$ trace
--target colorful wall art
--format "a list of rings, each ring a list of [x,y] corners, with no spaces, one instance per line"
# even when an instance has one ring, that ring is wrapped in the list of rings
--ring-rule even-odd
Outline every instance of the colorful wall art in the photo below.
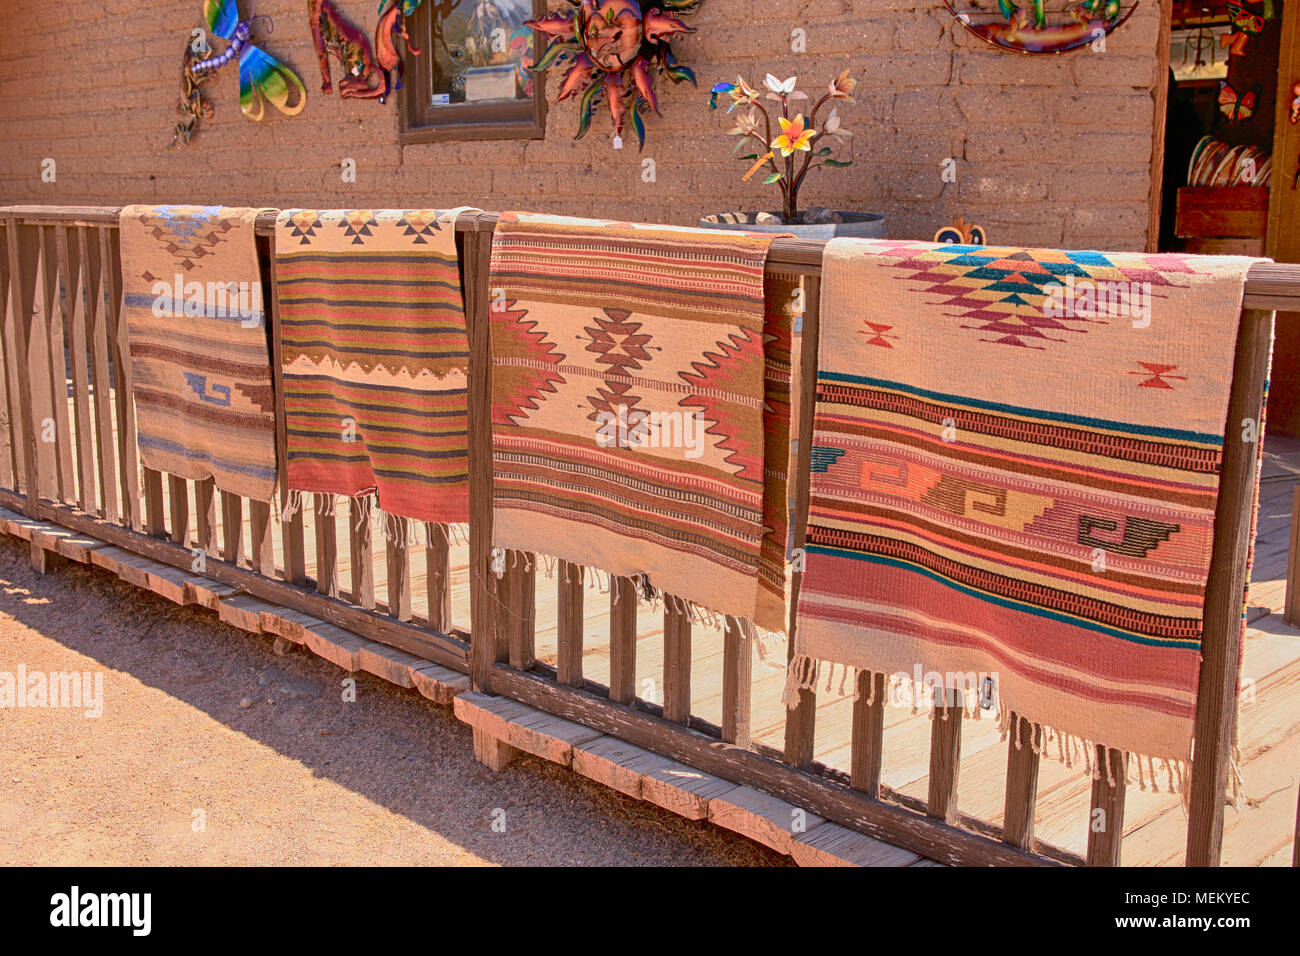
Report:
[[[622,149],[622,134],[629,113],[641,147],[645,141],[644,110],[660,113],[654,85],[655,72],[666,76],[674,82],[696,82],[693,70],[679,64],[668,41],[677,34],[696,32],[675,14],[694,12],[702,0],[569,0],[577,8],[527,23],[552,40],[538,60],[537,70],[563,62],[571,62],[562,82],[559,101],[579,94],[580,123],[576,139],[585,135],[602,96],[610,112],[614,131],[613,148]]]
[[[210,118],[215,110],[203,99],[200,88],[210,75],[238,58],[240,101],[241,111],[251,120],[260,121],[264,114],[264,103],[268,102],[286,115],[298,115],[306,103],[304,86],[298,75],[252,42],[253,24],[260,22],[270,26],[270,19],[264,16],[241,20],[236,0],[205,0],[203,12],[207,32],[195,30],[187,44],[182,60],[181,95],[178,110],[182,118],[175,126],[172,145],[189,142],[203,118]],[[225,40],[228,45],[220,55],[212,55],[208,43],[209,34]]]
[[[1123,10],[1120,0],[1085,0],[1077,6],[1067,9],[1059,18],[1050,16],[1045,9],[1044,0],[998,0],[999,12],[979,10],[959,11],[950,0],[944,0],[949,12],[969,31],[987,42],[1006,50],[1028,54],[1051,54],[1067,52],[1098,41],[1127,21],[1139,4]]]
[[[331,0],[308,0],[308,11],[313,40],[322,73],[322,94],[330,95],[333,87],[329,61],[330,56],[338,57],[345,74],[339,81],[339,95],[343,98],[373,98],[385,103],[389,90],[389,75],[376,60],[365,34],[338,11]]]

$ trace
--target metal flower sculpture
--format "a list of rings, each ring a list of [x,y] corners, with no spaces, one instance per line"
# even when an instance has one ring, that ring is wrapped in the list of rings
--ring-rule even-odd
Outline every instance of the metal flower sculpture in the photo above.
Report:
[[[833,79],[806,116],[793,105],[810,100],[808,94],[797,89],[797,77],[782,80],[771,74],[765,76],[766,99],[779,105],[780,111],[774,115],[759,99],[765,96],[739,76],[735,83],[721,82],[711,88],[709,109],[717,109],[719,95],[728,94],[731,100],[727,113],[740,109],[735,125],[727,134],[739,137],[734,150],[738,153],[753,140],[758,144],[758,150],[738,157],[753,163],[741,179],[747,182],[764,167],[770,172],[762,182],[777,185],[783,196],[782,214],[787,224],[799,221],[798,193],[808,173],[819,167],[847,167],[853,163],[833,158],[835,148],[826,141],[827,136],[837,145],[843,145],[853,134],[842,125],[837,102],[850,102],[857,83],[846,69]],[[833,104],[818,128],[820,110],[828,103]],[[780,134],[773,136],[773,117]]]
[[[580,94],[578,139],[585,135],[602,96],[606,101],[614,126],[613,147],[621,150],[623,128],[629,114],[640,145],[644,147],[645,129],[642,113],[648,109],[660,114],[654,84],[654,73],[661,73],[676,83],[684,80],[697,83],[693,70],[679,64],[671,49],[669,39],[677,34],[696,32],[675,15],[693,12],[703,0],[569,0],[576,9],[526,23],[552,40],[536,63],[538,71],[567,60],[573,61],[564,75],[558,101]]]

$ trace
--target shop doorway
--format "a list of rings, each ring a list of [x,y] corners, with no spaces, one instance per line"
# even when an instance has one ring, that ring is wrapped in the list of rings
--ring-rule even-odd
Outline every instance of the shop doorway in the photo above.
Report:
[[[1279,261],[1300,262],[1300,81],[1300,0],[1175,0],[1166,12],[1162,43],[1167,88],[1156,104],[1165,121],[1161,131],[1158,117],[1154,168],[1161,171],[1153,190],[1150,246],[1161,251],[1269,256]],[[1300,314],[1279,316],[1269,408],[1269,432],[1300,437]]]

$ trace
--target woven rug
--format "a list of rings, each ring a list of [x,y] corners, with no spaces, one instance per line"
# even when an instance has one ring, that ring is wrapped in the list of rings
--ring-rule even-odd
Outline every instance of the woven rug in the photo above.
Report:
[[[124,311],[128,327],[138,443],[143,466],[191,480],[213,479],[218,489],[258,501],[270,501],[276,480],[275,427],[271,367],[254,228],[259,209],[187,206],[126,206],[119,215]]]
[[[498,548],[538,553],[620,576],[646,575],[652,590],[712,612],[747,618],[766,630],[784,631],[785,466],[788,459],[789,323],[785,310],[764,308],[764,267],[771,236],[504,213],[494,234],[490,285],[499,297],[492,307],[493,383],[494,543]],[[788,331],[771,333],[770,361],[763,330],[783,324]],[[765,470],[773,480],[764,498]]]
[[[1235,344],[1245,275],[1252,260],[837,240],[825,252],[806,570],[797,611],[795,650],[787,690],[834,681],[834,665],[886,675],[905,700],[939,686],[964,688],[966,706],[997,703],[1004,726],[1013,712],[1041,727],[1055,754],[1091,768],[1092,744],[1137,756],[1139,780],[1159,770],[1178,789],[1192,742],[1203,614]]]
[[[468,520],[466,368],[469,356],[454,226],[459,210],[284,210],[277,219],[275,278],[279,300],[287,446],[287,486],[291,491],[359,497],[377,492],[379,508],[391,515],[444,524]]]

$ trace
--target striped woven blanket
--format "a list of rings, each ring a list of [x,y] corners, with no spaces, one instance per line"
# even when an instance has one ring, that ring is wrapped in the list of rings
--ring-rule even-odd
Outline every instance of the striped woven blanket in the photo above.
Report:
[[[277,219],[275,278],[279,302],[287,445],[287,486],[290,490],[356,497],[376,492],[380,508],[389,514],[430,522],[462,522],[468,519],[466,370],[469,354],[454,228],[458,210],[284,210]]]
[[[122,209],[119,219],[124,311],[128,328],[138,442],[143,466],[191,480],[213,479],[218,489],[258,501],[270,501],[276,480],[275,428],[271,365],[254,228],[259,209],[187,206],[129,206]]]
[[[1057,753],[1089,764],[1094,744],[1144,757],[1163,759],[1172,785],[1179,787],[1193,732],[1203,615],[1240,305],[1249,260],[836,240],[825,251],[806,570],[798,603],[795,651],[787,690],[815,685],[823,662],[895,677],[910,696],[943,687],[963,689],[970,707],[980,696],[996,699],[1004,722],[1014,713],[1062,739]]]
[[[501,296],[492,306],[493,381],[494,543],[499,548],[538,552],[621,576],[647,575],[653,589],[713,611],[747,618],[765,629],[784,630],[785,469],[789,451],[789,309],[764,309],[764,267],[771,236],[767,236],[504,213],[494,234],[490,284]],[[764,471],[774,477],[764,499]]]

